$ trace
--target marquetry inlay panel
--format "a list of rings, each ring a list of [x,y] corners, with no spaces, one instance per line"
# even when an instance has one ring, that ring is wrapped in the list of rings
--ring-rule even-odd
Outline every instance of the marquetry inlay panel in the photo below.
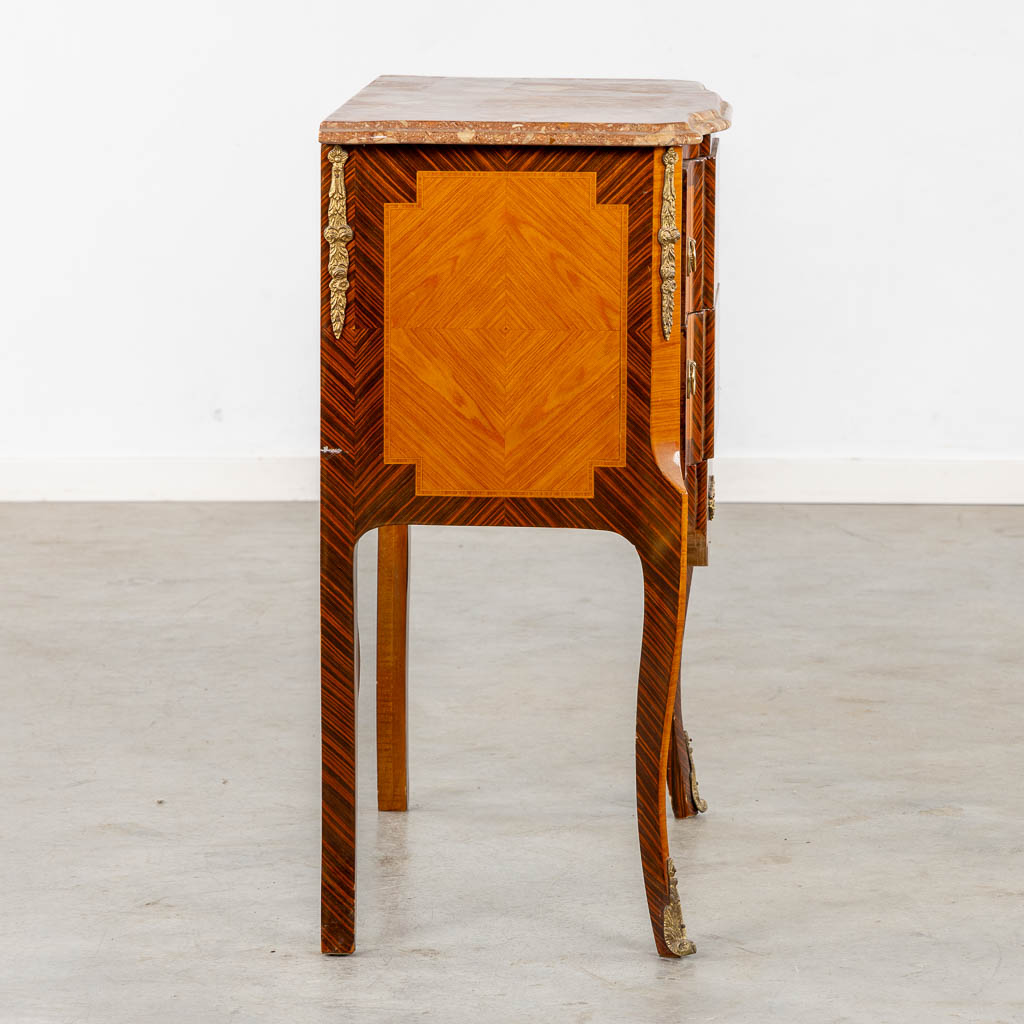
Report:
[[[415,464],[417,495],[591,497],[594,467],[625,465],[626,441],[627,206],[596,203],[596,175],[582,172],[422,171],[417,175],[417,202],[385,206],[384,240],[385,286],[384,456],[387,463]]]

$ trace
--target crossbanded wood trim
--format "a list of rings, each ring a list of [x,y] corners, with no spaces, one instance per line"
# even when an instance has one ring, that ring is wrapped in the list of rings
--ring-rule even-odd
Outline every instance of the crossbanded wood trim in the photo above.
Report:
[[[384,462],[416,466],[416,494],[427,496],[584,498],[594,495],[594,468],[624,466],[626,451],[627,282],[628,234],[626,205],[598,203],[594,172],[422,170],[416,174],[416,202],[384,204]]]

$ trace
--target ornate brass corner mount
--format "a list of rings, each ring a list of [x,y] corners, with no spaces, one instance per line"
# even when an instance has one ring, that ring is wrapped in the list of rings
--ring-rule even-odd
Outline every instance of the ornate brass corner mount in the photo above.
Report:
[[[663,931],[665,942],[671,952],[680,957],[696,953],[696,945],[687,937],[685,924],[683,920],[678,891],[676,872],[672,858],[668,857],[667,861],[670,903],[664,908]]]
[[[661,249],[661,260],[660,267],[662,302],[662,327],[665,340],[669,340],[673,329],[674,300],[676,288],[676,261],[675,246],[682,236],[676,225],[676,202],[674,169],[679,156],[674,148],[667,147],[663,157],[665,172],[662,194],[661,221],[658,238]]]
[[[328,223],[323,235],[329,246],[328,269],[330,280],[330,303],[332,327],[335,337],[340,339],[344,324],[347,299],[346,293],[349,287],[348,274],[350,256],[346,244],[353,239],[353,232],[347,221],[347,200],[344,176],[344,167],[349,155],[347,151],[337,145],[328,150],[328,158],[332,165],[332,174],[329,194]]]
[[[711,475],[709,482],[709,487],[707,505],[707,516],[709,521],[714,519],[716,509],[715,488],[715,478]],[[691,765],[692,767],[692,758]]]
[[[692,745],[690,738],[687,732],[684,729],[683,733],[685,740],[689,764],[689,778],[692,798],[694,804],[699,812],[706,812],[708,804],[700,797],[694,763]]]

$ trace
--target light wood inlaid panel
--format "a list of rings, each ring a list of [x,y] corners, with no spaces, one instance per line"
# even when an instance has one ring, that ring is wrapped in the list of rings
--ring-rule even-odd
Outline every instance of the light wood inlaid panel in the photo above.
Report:
[[[385,348],[384,452],[386,463],[416,465],[416,494],[527,497],[592,497],[594,467],[625,465],[627,207],[596,202],[596,176],[588,172],[419,172],[416,203],[385,205]]]

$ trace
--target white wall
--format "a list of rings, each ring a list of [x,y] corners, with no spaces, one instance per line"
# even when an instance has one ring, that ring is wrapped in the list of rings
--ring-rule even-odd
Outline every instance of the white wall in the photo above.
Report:
[[[1024,231],[1022,7],[1009,3],[793,3],[633,0],[627,3],[325,2],[15,3],[4,0],[0,52],[3,157],[0,196],[0,497],[290,497],[315,495],[317,435],[318,121],[378,73],[698,78],[733,102],[736,124],[721,139],[719,184],[720,370],[718,482],[722,499],[1024,500],[1024,336],[1019,315]]]

